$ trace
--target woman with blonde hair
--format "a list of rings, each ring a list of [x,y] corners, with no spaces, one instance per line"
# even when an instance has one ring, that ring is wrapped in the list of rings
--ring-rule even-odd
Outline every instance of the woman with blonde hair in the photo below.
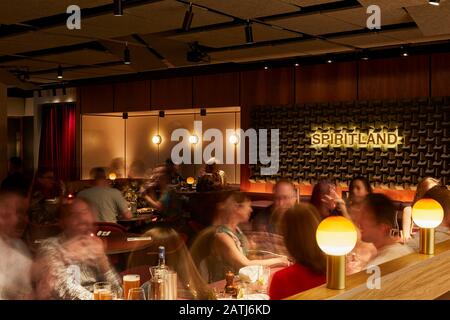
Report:
[[[128,268],[134,268],[142,266],[154,266],[158,265],[158,248],[162,245],[165,249],[165,265],[177,273],[178,281],[178,295],[185,299],[208,300],[215,299],[214,291],[209,288],[207,284],[202,278],[183,239],[174,229],[166,227],[157,227],[149,230],[143,236],[152,238],[152,246],[146,250],[133,252],[128,259]],[[144,283],[143,287],[147,293],[148,283]]]
[[[412,233],[414,224],[412,220],[412,208],[416,202],[423,198],[427,191],[428,191],[434,187],[440,185],[440,180],[430,177],[424,177],[419,183],[417,187],[412,205],[408,206],[403,209],[402,220],[402,225],[403,235],[402,242],[405,243],[412,238]]]
[[[314,206],[309,204],[297,204],[286,212],[284,217],[283,234],[285,240],[285,244],[290,255],[294,258],[295,262],[293,265],[286,268],[275,273],[272,279],[269,291],[270,298],[274,300],[282,299],[325,283],[326,279],[326,257],[317,244],[316,237],[316,231],[321,219],[320,214]]]

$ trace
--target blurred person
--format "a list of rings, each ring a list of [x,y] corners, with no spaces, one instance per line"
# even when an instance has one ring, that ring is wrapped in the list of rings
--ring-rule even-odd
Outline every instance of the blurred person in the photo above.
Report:
[[[145,249],[143,253],[136,252],[131,254],[128,261],[128,268],[140,266],[154,266],[158,265],[158,260],[159,246],[163,246],[166,252],[165,261],[165,265],[177,273],[178,283],[178,296],[187,299],[206,300],[215,299],[214,291],[209,288],[207,284],[202,278],[195,264],[192,259],[191,255],[185,244],[184,240],[174,229],[166,227],[157,227],[149,230],[144,235],[152,238],[152,243],[150,247]],[[147,282],[142,285],[147,295],[149,283]],[[144,269],[148,272],[148,268]]]
[[[94,205],[98,214],[97,221],[104,222],[108,222],[117,223],[117,218],[121,217],[125,219],[130,219],[132,215],[128,207],[128,203],[125,199],[120,191],[111,187],[106,177],[106,171],[102,168],[96,168],[93,170],[94,178],[94,186],[78,193],[77,197],[87,200]]]
[[[7,299],[29,299],[33,298],[33,292],[31,280],[31,271],[32,263],[31,256],[27,248],[20,238],[26,225],[26,201],[22,195],[3,191],[0,194],[0,289],[0,300]]]
[[[335,184],[328,179],[324,179],[319,181],[314,187],[312,193],[310,203],[315,206],[322,218],[323,219],[327,218],[328,216],[339,215],[349,218],[346,207],[345,202],[337,193]]]
[[[399,243],[399,237],[396,209],[394,203],[386,196],[382,194],[369,194],[366,198],[363,205],[359,226],[362,241],[371,243],[377,248],[377,255],[367,263],[367,266],[374,265],[378,265],[414,252],[410,247]]]
[[[326,257],[319,247],[316,240],[316,231],[321,219],[315,207],[310,204],[297,204],[286,211],[284,218],[285,222],[282,229],[285,243],[291,257],[295,260],[294,264],[275,273],[270,284],[269,293],[270,298],[274,300],[279,300],[318,286],[326,282]]]
[[[439,226],[435,228],[435,243],[439,243],[450,239],[450,191],[445,186],[437,185],[432,188],[425,193],[422,198],[429,198],[437,201],[442,206],[444,213],[444,217],[442,222]],[[419,242],[420,238],[419,234],[415,234],[406,244],[415,250],[419,250]]]
[[[405,207],[403,210],[402,219],[402,223],[403,237],[402,242],[407,243],[412,237],[414,224],[412,220],[412,208],[417,201],[423,198],[427,191],[440,184],[439,180],[429,177],[424,177],[419,183],[416,190],[413,202],[410,206]]]
[[[226,194],[225,199],[218,204],[217,225],[210,257],[208,258],[209,270],[213,281],[223,279],[227,271],[233,271],[235,274],[242,267],[253,265],[259,265],[275,267],[276,266],[285,266],[289,264],[287,257],[282,257],[267,259],[261,259],[249,260],[249,244],[246,237],[237,225],[248,222],[252,211],[250,199],[246,197],[243,193],[237,191],[233,191]]]
[[[365,197],[373,192],[371,185],[367,178],[363,177],[357,177],[352,179],[349,185],[349,196],[347,202],[347,211],[349,215],[353,222],[357,225],[359,224],[359,219],[361,212],[361,210]]]
[[[182,214],[182,205],[174,189],[174,187],[171,183],[171,177],[166,167],[161,167],[154,170],[150,185],[146,186],[146,189],[141,191],[145,200],[160,213],[163,218],[168,219],[177,219]]]
[[[57,237],[47,239],[43,241],[37,255],[36,263],[33,268],[33,278],[35,279],[37,299],[93,300],[93,285],[97,282],[104,281],[110,283],[116,292],[120,292],[121,285],[120,279],[110,264],[106,255],[103,242],[94,235],[95,229],[95,216],[93,207],[85,200],[77,198],[62,207],[60,221],[63,232]]]
[[[224,171],[217,169],[217,162],[215,158],[213,158],[208,160],[203,168],[201,169],[196,187],[196,192],[204,192],[221,190],[226,184],[226,179]]]
[[[277,234],[281,234],[282,225],[283,221],[283,217],[286,211],[294,206],[297,202],[297,190],[293,184],[287,180],[280,180],[273,186],[273,196],[274,202],[272,206],[266,210],[256,215],[253,221],[253,230],[256,231],[273,233]]]
[[[144,162],[140,160],[135,160],[131,165],[128,174],[128,178],[135,179],[141,178],[145,177],[145,172],[146,170]]]
[[[64,190],[63,183],[57,180],[52,169],[43,167],[37,170],[31,191],[29,214],[30,214],[30,221],[37,224],[53,224],[57,223],[58,217],[58,211],[60,207]]]
[[[24,196],[28,196],[30,186],[30,182],[28,178],[24,175],[22,161],[19,157],[10,157],[8,164],[8,174],[6,178],[2,182],[0,186],[0,190],[7,191],[15,192],[19,193]]]
[[[123,158],[119,157],[112,159],[111,163],[109,167],[109,171],[108,174],[113,173],[116,175],[117,179],[124,178],[124,173],[125,163]]]
[[[169,157],[165,162],[165,167],[167,171],[168,177],[169,175],[170,184],[173,185],[178,185],[185,180],[179,172],[179,165],[174,164],[172,160]]]

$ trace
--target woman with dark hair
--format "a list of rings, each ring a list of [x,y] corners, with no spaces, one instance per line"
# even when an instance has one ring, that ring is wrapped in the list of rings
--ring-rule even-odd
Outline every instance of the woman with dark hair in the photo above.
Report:
[[[271,299],[276,300],[282,299],[325,283],[326,279],[326,258],[324,254],[317,245],[316,236],[316,231],[321,219],[321,218],[315,207],[309,204],[297,204],[286,212],[284,217],[283,232],[285,244],[289,253],[295,260],[295,264],[275,273],[272,279],[269,291],[269,295]]]
[[[365,197],[373,192],[371,185],[367,178],[363,177],[357,177],[352,179],[349,185],[349,197],[347,203],[347,210],[351,218],[356,225],[358,225],[361,212],[362,205],[364,201]]]
[[[320,215],[322,220],[329,216],[340,215],[348,217],[346,206],[344,201],[337,193],[335,184],[328,179],[324,179],[319,181],[314,187],[312,193],[310,203],[316,208]]]
[[[289,264],[287,257],[282,257],[267,259],[249,260],[249,248],[247,238],[239,228],[238,225],[242,223],[248,222],[252,211],[250,199],[242,193],[237,191],[228,192],[223,201],[218,204],[218,212],[216,220],[217,227],[213,242],[212,252],[209,261],[209,271],[212,277],[212,281],[216,281],[224,278],[227,271],[232,271],[236,273],[243,267],[252,265],[275,266],[285,266]]]

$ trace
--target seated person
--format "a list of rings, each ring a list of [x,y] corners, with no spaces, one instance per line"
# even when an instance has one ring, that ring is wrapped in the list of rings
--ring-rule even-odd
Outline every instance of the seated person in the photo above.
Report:
[[[37,170],[31,192],[30,207],[29,209],[31,222],[38,224],[56,224],[58,217],[58,211],[60,207],[63,194],[63,186],[61,182],[57,180],[52,169],[43,167]]]
[[[409,241],[412,237],[413,229],[414,224],[412,220],[412,208],[415,203],[424,197],[427,192],[428,191],[436,186],[439,186],[440,184],[439,180],[429,177],[425,177],[418,183],[413,202],[411,206],[407,206],[403,209],[402,220],[402,225],[403,237],[402,241],[405,242]]]
[[[330,216],[341,215],[350,219],[350,218],[347,212],[346,205],[344,201],[338,194],[336,190],[336,185],[329,180],[325,179],[320,181],[314,186],[311,197],[310,203],[315,206],[322,218],[324,219]]]
[[[106,171],[102,168],[95,168],[92,173],[94,180],[94,186],[78,193],[78,197],[86,200],[93,205],[98,213],[97,221],[104,222],[109,222],[116,223],[119,216],[129,220],[132,216],[127,202],[119,190],[112,188],[109,184],[106,178]]]
[[[252,211],[250,199],[240,192],[234,191],[226,193],[224,200],[218,204],[217,224],[216,231],[210,256],[208,260],[211,277],[213,281],[224,279],[226,272],[231,271],[236,274],[240,268],[251,265],[276,266],[285,266],[289,264],[287,257],[282,257],[267,259],[250,260],[248,257],[249,251],[248,242],[245,236],[239,228],[238,224],[248,222]]]
[[[11,299],[29,299],[33,298],[33,293],[31,279],[31,271],[32,263],[31,256],[26,246],[20,238],[26,225],[26,203],[25,199],[22,195],[10,192],[2,191],[0,194],[0,300]]]
[[[145,190],[142,190],[144,199],[154,208],[156,209],[163,218],[167,220],[176,219],[181,216],[182,210],[181,202],[176,193],[173,187],[170,183],[171,178],[165,166],[155,169],[151,179],[151,183],[143,188]]]
[[[450,191],[444,186],[435,186],[428,191],[424,194],[423,198],[430,198],[435,200],[440,203],[444,211],[444,217],[441,225],[435,228],[435,243],[443,242],[450,239]],[[411,238],[406,244],[414,249],[419,249],[419,241],[420,237],[419,234],[415,234],[412,239]]]
[[[146,249],[131,253],[128,260],[128,268],[133,268],[146,266],[145,270],[148,272],[148,267],[158,265],[159,251],[159,246],[165,247],[165,265],[171,270],[176,271],[178,283],[177,291],[177,296],[185,299],[206,300],[216,299],[213,291],[202,278],[192,259],[191,255],[185,244],[183,239],[174,229],[166,227],[157,227],[149,230],[144,235],[152,238],[152,244]],[[148,291],[149,283],[145,282],[142,286],[146,295]]]
[[[295,264],[277,272],[273,276],[269,290],[270,299],[277,300],[285,298],[325,283],[326,279],[326,257],[317,244],[316,237],[316,231],[320,221],[320,217],[315,207],[309,204],[297,204],[286,212],[284,216],[283,232],[285,243],[290,255],[294,258]]]
[[[411,248],[400,243],[400,236],[391,231],[399,231],[395,206],[391,200],[386,196],[382,194],[371,194],[366,197],[363,207],[359,226],[361,234],[361,241],[372,243],[377,248],[377,255],[367,263],[367,266],[374,265],[378,265],[414,252]]]
[[[218,169],[216,163],[216,159],[212,158],[207,162],[205,166],[201,169],[196,187],[196,192],[204,192],[215,191],[223,189],[226,184],[226,180],[225,175],[223,171]]]
[[[277,234],[281,234],[282,224],[284,213],[289,209],[293,207],[297,201],[297,192],[295,186],[290,182],[286,180],[280,180],[273,186],[273,192],[274,204],[267,210],[256,215],[253,221],[253,230],[256,231],[273,233]]]
[[[94,235],[95,229],[95,219],[93,209],[84,199],[74,199],[72,203],[63,206],[61,212],[61,226],[63,231],[60,236],[48,239],[43,242],[38,252],[33,274],[36,284],[36,292],[39,299],[93,300],[93,285],[97,282],[110,282],[115,292],[120,292],[121,288],[120,279],[111,266],[105,252],[103,242]]]
[[[364,200],[367,195],[372,193],[372,188],[368,180],[364,177],[356,177],[350,182],[349,187],[349,196],[347,202],[347,210],[352,221],[357,225],[359,224],[359,219],[361,212],[362,207]]]

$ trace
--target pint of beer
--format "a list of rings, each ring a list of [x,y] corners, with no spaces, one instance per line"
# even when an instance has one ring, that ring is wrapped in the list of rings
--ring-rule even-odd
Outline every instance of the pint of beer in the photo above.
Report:
[[[128,299],[129,291],[130,289],[135,288],[139,288],[140,286],[140,275],[130,274],[128,275],[124,275],[123,278],[123,283],[124,299]]]
[[[112,300],[113,297],[111,284],[107,282],[99,282],[94,284],[94,293],[93,291],[94,300]]]

